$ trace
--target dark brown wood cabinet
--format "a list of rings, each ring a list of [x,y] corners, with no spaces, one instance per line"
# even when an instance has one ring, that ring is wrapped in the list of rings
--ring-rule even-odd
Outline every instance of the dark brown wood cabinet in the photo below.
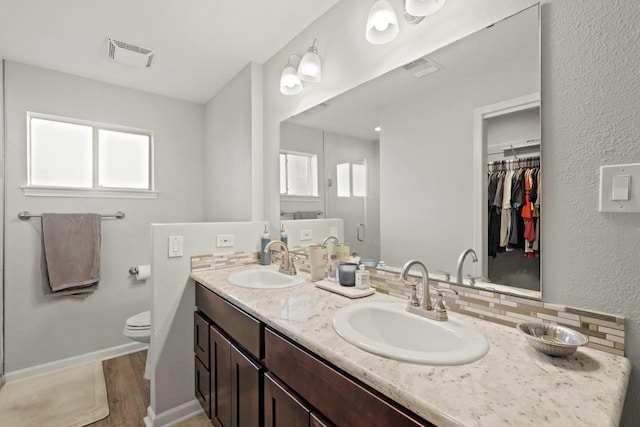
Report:
[[[264,367],[250,357],[246,355],[239,349],[232,345],[231,348],[231,394],[232,398],[231,423],[232,426],[249,427],[254,427],[262,426],[262,387]]]
[[[311,410],[302,400],[271,375],[268,372],[264,377],[264,396],[265,402],[264,406],[265,414],[265,427],[309,427]]]
[[[264,366],[247,350],[251,349],[259,354],[263,352],[262,335],[262,326],[260,322],[198,284],[196,290],[196,304],[198,309],[194,318],[194,344],[196,380],[196,396],[215,427],[263,427],[262,395]],[[231,335],[222,325],[233,331],[238,335]]]
[[[197,283],[194,348],[196,369],[196,396],[216,427],[309,427],[360,426],[429,427],[433,426],[386,397],[335,367],[274,330],[267,328],[258,320],[203,286]]]
[[[215,326],[210,326],[209,331],[210,340],[209,347],[210,367],[211,365],[210,374],[211,378],[210,382],[211,408],[210,417],[216,426],[221,427],[231,427],[231,412],[232,408],[231,401],[231,374],[230,370],[231,356],[231,344]]]

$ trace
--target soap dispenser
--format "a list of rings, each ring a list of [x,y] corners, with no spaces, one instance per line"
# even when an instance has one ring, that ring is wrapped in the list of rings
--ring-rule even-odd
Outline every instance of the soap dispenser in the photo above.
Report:
[[[280,240],[287,246],[288,246],[288,237],[283,224],[281,224],[280,236]]]
[[[261,265],[267,265],[271,264],[271,254],[269,250],[266,254],[264,249],[271,240],[267,225],[265,224],[264,230],[261,236]]]
[[[355,279],[355,287],[362,290],[370,288],[370,273],[366,269],[364,265],[360,264],[356,272]]]

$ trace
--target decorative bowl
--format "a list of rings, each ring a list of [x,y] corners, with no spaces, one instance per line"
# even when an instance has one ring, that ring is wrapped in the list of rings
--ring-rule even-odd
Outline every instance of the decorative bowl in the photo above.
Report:
[[[588,342],[588,338],[582,334],[569,328],[563,326],[545,323],[527,322],[529,323],[519,323],[516,327],[525,337],[530,345],[535,349],[547,355],[557,357],[568,356],[574,353],[579,346],[585,346]]]
[[[376,268],[378,263],[375,259],[361,259],[359,263],[366,266],[367,267],[372,268]]]

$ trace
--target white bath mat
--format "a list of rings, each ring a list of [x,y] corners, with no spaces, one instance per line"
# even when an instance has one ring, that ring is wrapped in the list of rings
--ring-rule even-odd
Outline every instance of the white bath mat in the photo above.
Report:
[[[109,413],[109,408],[103,370],[101,362],[92,362],[10,382],[0,389],[0,426],[5,427],[81,427],[107,417]]]

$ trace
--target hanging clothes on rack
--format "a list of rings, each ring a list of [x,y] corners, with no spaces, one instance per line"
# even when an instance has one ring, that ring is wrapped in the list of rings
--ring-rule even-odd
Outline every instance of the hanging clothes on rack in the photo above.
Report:
[[[531,158],[498,161],[489,163],[488,183],[488,250],[489,256],[495,258],[500,252],[516,250],[523,250],[526,257],[535,258],[539,245],[540,180],[539,157],[529,157]]]

